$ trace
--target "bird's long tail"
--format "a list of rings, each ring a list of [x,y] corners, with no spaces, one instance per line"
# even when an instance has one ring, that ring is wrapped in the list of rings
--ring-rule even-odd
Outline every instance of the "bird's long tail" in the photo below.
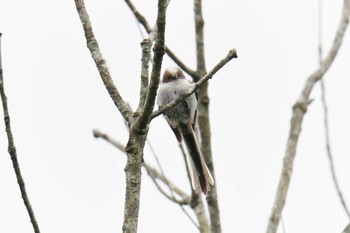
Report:
[[[192,177],[192,185],[193,189],[196,189],[198,185],[198,180],[203,193],[206,194],[211,190],[211,186],[214,184],[214,180],[208,168],[200,151],[196,137],[191,125],[187,124],[180,124],[180,130],[185,143],[192,160],[189,164],[190,170],[192,165],[194,168],[191,175]]]

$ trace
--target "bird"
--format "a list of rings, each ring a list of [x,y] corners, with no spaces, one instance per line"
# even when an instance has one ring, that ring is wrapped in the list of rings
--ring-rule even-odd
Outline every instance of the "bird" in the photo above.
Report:
[[[197,99],[195,94],[192,94],[177,105],[167,110],[163,113],[165,118],[175,135],[178,142],[180,143],[184,142],[190,157],[187,157],[191,183],[193,190],[199,190],[199,185],[205,196],[209,192],[214,184],[214,179],[202,155],[194,129],[197,111]],[[160,109],[165,105],[176,99],[187,91],[193,86],[192,82],[187,79],[179,67],[167,67],[164,72],[159,87],[157,97],[157,104]]]

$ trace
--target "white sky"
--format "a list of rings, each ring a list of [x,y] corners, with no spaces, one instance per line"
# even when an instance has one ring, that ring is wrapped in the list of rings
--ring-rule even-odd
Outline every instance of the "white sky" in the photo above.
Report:
[[[127,137],[127,131],[120,115],[107,94],[85,44],[82,28],[73,1],[15,0],[0,0],[0,30],[2,34],[2,57],[6,92],[8,97],[13,131],[18,154],[28,193],[42,232],[48,233],[71,232],[121,232],[125,182],[124,174],[125,156],[105,142],[93,138],[92,129],[97,128],[125,144]],[[216,171],[223,232],[265,232],[280,174],[289,127],[292,105],[298,96],[307,77],[317,66],[317,1],[237,0],[204,1],[205,33],[207,67],[209,71],[231,48],[237,48],[239,59],[232,61],[210,81],[211,115],[214,160]],[[339,203],[331,178],[324,142],[324,130],[318,84],[312,94],[313,102],[305,118],[296,157],[292,182],[283,215],[287,232],[307,233],[312,232],[341,232],[348,221]],[[99,43],[115,82],[123,96],[133,107],[137,106],[140,70],[140,36],[135,19],[123,1],[110,0],[98,1],[88,0],[86,4]],[[331,138],[337,174],[346,199],[350,206],[350,156],[350,114],[348,102],[350,98],[349,37],[347,33],[343,47],[326,77],[327,92],[330,115]],[[171,203],[159,193],[144,171],[139,226],[139,233],[158,232],[197,232],[176,204]],[[16,183],[7,147],[3,123],[1,122],[0,148],[0,233],[33,232]],[[168,8],[166,44],[191,67],[195,67],[194,27],[192,1],[173,1]],[[152,122],[149,138],[160,159],[166,174],[185,190],[189,190],[183,162],[174,137],[161,116]],[[331,43],[340,18],[342,0],[323,0],[323,42],[326,53]],[[156,14],[156,1],[138,1],[134,3],[153,25]],[[147,147],[144,159],[150,162],[154,160]],[[165,57],[164,66],[173,65],[172,61]]]

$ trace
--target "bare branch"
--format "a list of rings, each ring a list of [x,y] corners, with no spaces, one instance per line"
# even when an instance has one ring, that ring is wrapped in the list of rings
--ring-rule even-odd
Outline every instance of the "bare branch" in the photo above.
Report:
[[[183,205],[190,205],[192,198],[187,194],[175,185],[167,178],[156,169],[144,161],[143,166],[153,182],[159,191],[167,198],[171,201],[179,205],[182,210],[194,225],[195,227],[199,229],[199,227],[197,224],[188,213],[185,209]],[[93,132],[94,137],[101,138],[110,143],[120,150],[125,153],[125,147],[119,142],[114,140],[107,135],[95,129]],[[204,203],[198,203],[198,206],[191,206],[196,215],[199,222],[203,221],[203,214],[205,215],[203,204]],[[168,186],[172,193],[170,196],[161,186],[158,182],[158,180],[162,182],[166,186]],[[173,193],[181,197],[181,200],[176,198]],[[208,223],[208,221],[205,222]]]
[[[339,198],[343,208],[345,212],[349,218],[350,220],[350,214],[349,210],[347,206],[341,190],[339,184],[336,174],[334,165],[334,161],[331,148],[330,137],[329,129],[328,112],[328,108],[327,104],[326,95],[325,83],[324,79],[320,79],[321,95],[321,100],[324,112],[324,123],[325,133],[326,149],[330,165],[330,168],[334,184]],[[319,41],[318,46],[318,55],[320,66],[322,62],[323,51],[322,40],[322,0],[318,0],[318,11],[319,19],[318,23],[319,27],[318,40]]]
[[[161,174],[158,170],[150,165],[146,162],[144,162],[143,165],[153,182],[157,183],[157,179],[161,181],[183,199],[181,200],[177,200],[176,198],[176,203],[187,204],[189,204],[190,198],[187,194],[175,185],[167,178]],[[95,138],[101,138],[108,142],[114,146],[121,151],[125,153],[125,146],[121,143],[111,138],[111,137],[104,133],[100,132],[100,131],[95,129],[94,131],[93,129],[93,134]]]
[[[102,55],[97,41],[94,35],[88,13],[87,13],[84,2],[83,0],[75,0],[75,5],[81,21],[83,27],[88,48],[95,63],[100,75],[103,82],[108,92],[114,103],[126,121],[129,122],[131,121],[132,112],[121,96],[114,83],[109,72],[108,68]]]
[[[160,176],[158,176],[166,179],[164,180],[168,180],[165,178],[165,173],[161,165],[157,155],[152,145],[148,139],[147,142],[147,143],[155,159],[158,166],[160,172]],[[168,185],[167,182],[163,181],[163,183],[167,184],[170,192],[171,196],[173,200],[176,200],[174,193],[174,191],[170,185]],[[184,193],[183,198],[188,198],[188,201],[190,201],[190,197],[186,194],[185,195]],[[181,207],[184,203],[179,203],[178,201],[178,204],[180,204]],[[189,216],[186,211],[183,209],[186,213],[186,215],[188,215]],[[189,204],[189,203],[190,202],[186,203]]]
[[[161,193],[165,196],[170,200],[178,204],[183,205],[188,205],[190,202],[191,198],[186,193],[176,186],[167,178],[156,169],[151,166],[147,163],[144,163],[144,166],[147,172]],[[168,186],[173,192],[180,196],[182,200],[177,199],[173,196],[166,193],[158,184],[157,180],[158,180],[162,181],[164,185]]]
[[[197,113],[198,121],[198,126],[200,134],[201,142],[201,150],[208,167],[215,181],[215,171],[213,161],[211,142],[210,124],[209,115],[209,107],[210,99],[208,93],[208,87],[209,83],[206,82],[197,92],[198,96],[198,109]],[[194,11],[195,33],[196,53],[197,63],[197,67],[196,72],[199,76],[195,81],[203,77],[207,73],[206,69],[205,58],[204,35],[204,21],[202,9],[202,0],[194,0]],[[221,233],[221,227],[220,212],[218,200],[217,189],[217,183],[215,182],[211,189],[206,198],[206,202],[208,206],[208,209],[210,221],[210,229],[211,233]]]
[[[301,130],[302,121],[308,107],[309,99],[310,94],[316,82],[320,80],[328,70],[335,58],[342,44],[344,35],[349,22],[350,4],[350,0],[345,0],[344,3],[342,15],[332,46],[326,57],[322,62],[321,66],[313,73],[308,77],[300,96],[293,106],[293,113],[291,121],[289,137],[288,138],[287,146],[283,163],[283,167],[278,188],[276,194],[275,200],[269,220],[267,229],[267,233],[275,233],[278,227],[282,211],[284,207],[289,186],[293,169],[293,162],[295,157],[298,140]]]
[[[151,54],[151,49],[153,41],[151,38],[145,38],[141,43],[142,50],[141,67],[141,79],[140,96],[139,105],[137,111],[137,112],[141,111],[146,99],[148,89],[149,69],[149,65]]]
[[[192,77],[195,79],[196,77],[198,80],[198,74],[193,70],[186,66],[166,45],[165,47],[165,51],[166,53],[178,66]],[[145,29],[148,33],[151,33],[152,32],[152,28],[148,23],[146,19],[136,8],[130,0],[125,0],[126,3],[130,9],[133,13],[135,17],[138,21]]]
[[[218,64],[214,66],[212,70],[211,70],[203,77],[190,89],[185,93],[178,98],[171,102],[165,105],[161,108],[153,112],[151,117],[152,119],[162,114],[162,113],[178,104],[186,98],[190,96],[192,94],[202,85],[214,76],[216,72],[217,72],[226,64],[233,58],[237,58],[237,54],[235,49],[231,49],[233,50],[230,50],[226,57],[221,60]]]
[[[17,182],[19,186],[22,198],[27,211],[35,233],[41,233],[36,219],[34,213],[33,209],[30,203],[28,195],[26,190],[25,185],[24,179],[21,173],[20,166],[18,160],[17,153],[15,145],[10,122],[10,118],[7,101],[7,97],[4,88],[3,73],[1,55],[1,38],[2,34],[0,32],[0,93],[2,102],[2,106],[4,114],[4,119],[6,130],[7,137],[8,141],[8,152],[10,155],[15,173],[16,174]]]
[[[106,134],[101,132],[98,130],[94,129],[93,132],[93,136],[96,138],[101,138],[108,142],[117,148],[121,151],[125,153],[125,146],[121,143],[113,139]]]
[[[322,96],[322,100],[324,111],[324,125],[325,129],[326,145],[326,149],[330,165],[330,168],[333,181],[340,201],[344,211],[350,220],[350,213],[346,203],[339,184],[336,174],[335,170],[334,161],[330,144],[329,132],[328,113],[328,109],[326,101],[324,84],[325,83],[321,82]]]
[[[326,100],[326,96],[324,84],[325,83],[321,82],[322,96],[322,103],[324,111],[324,121],[326,144],[326,149],[330,165],[330,168],[333,181],[340,201],[344,211],[347,215],[350,220],[350,213],[346,203],[339,184],[336,174],[335,170],[334,161],[330,144],[329,131],[328,112],[328,108]]]
[[[158,89],[160,72],[164,53],[164,37],[165,29],[166,9],[169,2],[159,0],[158,4],[157,27],[157,32],[155,45],[153,49],[155,53],[150,85],[149,84],[144,102],[143,108],[140,107],[140,111],[136,116],[136,121],[131,124],[129,128],[130,132],[129,140],[125,149],[126,153],[128,154],[126,166],[124,170],[126,175],[126,189],[124,211],[123,233],[137,233],[138,218],[140,202],[141,180],[141,167],[143,164],[143,152],[149,126],[150,116],[153,110],[157,88]]]
[[[205,207],[201,197],[201,194],[194,191],[192,193],[191,206],[197,217],[199,225],[200,231],[202,233],[211,233],[210,221],[208,219]]]
[[[158,88],[160,80],[160,76],[162,64],[163,57],[165,52],[164,48],[165,46],[165,33],[166,15],[166,11],[168,4],[168,0],[159,0],[158,5],[158,12],[156,25],[156,29],[155,44],[153,48],[154,55],[153,60],[153,64],[152,68],[150,84],[149,84],[145,102],[142,114],[140,116],[137,121],[137,127],[143,130],[150,121],[156,98]]]
[[[125,0],[126,3],[132,12],[139,23],[143,25],[144,29],[145,28],[148,33],[151,33],[152,29],[149,25],[146,19],[136,8],[130,0]]]
[[[204,22],[202,10],[202,1],[200,0],[194,0],[194,12],[195,28],[196,48],[196,52],[197,68],[196,72],[200,75],[199,78],[205,75],[206,71],[205,59],[204,44]]]
[[[159,171],[155,170],[153,171],[158,173],[155,177],[152,173],[149,172],[154,168],[146,168],[146,170],[154,183],[159,191],[167,198],[171,201],[175,203],[179,204],[179,205],[181,209],[193,224],[198,230],[199,228],[199,226],[197,224],[185,209],[183,205],[189,205],[190,203],[191,198],[188,196],[185,198],[181,200],[176,199],[173,193],[174,190],[173,189],[172,185],[169,183],[163,182],[168,186],[171,191],[171,195],[164,191],[162,187],[158,184],[157,179],[156,177],[160,177],[165,178],[163,174],[162,175],[157,172]],[[144,167],[146,167],[149,165],[145,165],[144,163]]]
[[[342,233],[350,233],[350,222],[343,231]]]

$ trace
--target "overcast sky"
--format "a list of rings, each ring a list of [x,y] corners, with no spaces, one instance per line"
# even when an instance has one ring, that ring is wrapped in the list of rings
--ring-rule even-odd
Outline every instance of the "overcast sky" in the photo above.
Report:
[[[82,28],[73,1],[21,0],[0,0],[0,30],[2,34],[2,57],[5,85],[19,160],[29,196],[42,232],[49,233],[73,232],[96,233],[121,232],[123,219],[125,182],[124,169],[126,156],[103,141],[92,137],[92,129],[99,129],[122,143],[127,142],[127,128],[103,85],[86,46]],[[265,232],[273,203],[281,169],[289,128],[292,105],[296,100],[306,79],[317,67],[318,4],[316,0],[305,1],[251,0],[247,1],[229,0],[210,1],[203,0],[205,24],[205,46],[207,69],[211,69],[232,47],[237,49],[239,58],[230,62],[210,82],[212,140],[223,232]],[[348,222],[335,191],[325,150],[323,119],[319,88],[318,84],[312,94],[313,101],[305,118],[295,161],[295,167],[283,216],[286,232],[310,233],[341,232]],[[114,80],[124,98],[135,108],[138,100],[140,68],[140,43],[142,39],[135,19],[123,1],[111,0],[96,1],[88,0],[86,4],[95,33]],[[348,31],[343,45],[335,62],[325,77],[330,117],[330,134],[337,175],[346,200],[350,205],[350,121],[349,101],[350,97],[350,39]],[[180,208],[161,196],[144,171],[139,222],[139,233],[160,232],[197,232]],[[7,147],[3,123],[1,123],[0,148],[0,233],[33,232],[19,192]],[[173,1],[169,5],[167,18],[166,43],[188,66],[195,68],[195,54],[193,12],[192,1]],[[184,190],[190,191],[183,160],[175,139],[162,116],[151,122],[149,139],[157,154],[167,175]],[[328,51],[340,18],[343,0],[323,0],[323,38],[324,52]],[[157,0],[139,1],[133,1],[153,26],[156,16]],[[147,146],[144,159],[152,163],[154,159]],[[164,57],[164,66],[174,65],[170,58]]]

